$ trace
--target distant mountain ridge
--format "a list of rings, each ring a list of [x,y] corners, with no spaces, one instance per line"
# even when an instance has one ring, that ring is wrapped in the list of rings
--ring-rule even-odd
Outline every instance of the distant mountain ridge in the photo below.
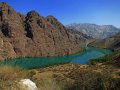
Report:
[[[76,31],[74,32],[78,31],[83,33],[87,35],[88,36],[92,37],[96,39],[103,39],[114,35],[119,32],[120,32],[120,29],[112,25],[100,25],[85,23],[80,23],[76,24],[78,23],[74,23],[72,24],[66,25],[67,29],[69,29],[71,31]]]
[[[87,35],[82,33],[82,32],[77,31],[73,31],[69,29],[67,29],[68,32],[70,37],[73,38],[73,41],[74,39],[77,44],[78,42],[80,46],[81,45],[83,47],[88,43],[94,40],[92,37],[88,36]]]

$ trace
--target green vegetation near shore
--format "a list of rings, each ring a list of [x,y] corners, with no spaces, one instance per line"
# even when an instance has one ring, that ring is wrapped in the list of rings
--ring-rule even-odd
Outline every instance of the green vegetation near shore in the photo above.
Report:
[[[107,56],[96,59],[93,59],[89,60],[89,64],[92,64],[93,65],[97,63],[101,63],[111,61],[112,58],[107,55]]]
[[[91,65],[95,64],[100,63],[108,62],[113,60],[113,57],[118,53],[112,53],[112,54],[104,56],[105,57],[101,57],[96,59],[91,59],[89,60],[89,64],[93,64]]]

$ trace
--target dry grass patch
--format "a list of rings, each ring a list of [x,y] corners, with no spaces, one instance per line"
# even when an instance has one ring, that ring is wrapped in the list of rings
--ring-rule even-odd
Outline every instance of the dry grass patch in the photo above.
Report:
[[[17,90],[17,87],[16,82],[27,77],[27,71],[22,69],[18,67],[14,67],[14,68],[10,66],[0,66],[0,83],[1,81],[0,86],[0,90]],[[20,90],[19,88],[18,90]]]
[[[21,79],[26,79],[26,78],[31,80],[35,83],[38,88],[38,90],[119,90],[120,88],[120,69],[116,68],[112,66],[99,64],[97,65],[89,65],[71,64],[65,64],[63,65],[57,65],[44,68],[38,69],[28,70],[24,70],[18,67],[12,68],[14,67],[8,66],[1,66],[0,69],[0,82],[2,82],[0,85],[0,90],[24,90],[24,89],[21,85],[21,88],[18,83]]]

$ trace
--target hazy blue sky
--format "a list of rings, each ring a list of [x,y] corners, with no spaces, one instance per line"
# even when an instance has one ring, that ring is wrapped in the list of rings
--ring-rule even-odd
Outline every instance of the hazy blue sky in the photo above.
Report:
[[[66,25],[66,24],[73,23],[87,23],[104,24],[111,24],[120,27],[120,0],[0,0],[0,2],[6,2],[16,10],[19,12],[26,14],[26,13],[31,10],[35,10],[40,13],[39,14],[44,16],[51,15],[55,16],[59,21]]]

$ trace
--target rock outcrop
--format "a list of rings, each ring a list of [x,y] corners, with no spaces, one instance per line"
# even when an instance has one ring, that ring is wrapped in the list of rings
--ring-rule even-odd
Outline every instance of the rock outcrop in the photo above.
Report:
[[[72,38],[71,38],[66,29],[57,19],[52,16],[45,17],[41,16],[35,11],[30,11],[27,15],[23,15],[17,12],[5,3],[4,2],[0,4],[0,60],[3,60],[8,58],[27,57],[38,57],[55,56],[59,56],[71,54],[75,53],[79,51],[80,51],[80,45]]]
[[[24,80],[20,80],[19,84],[19,88],[20,86],[22,90],[38,90],[38,89],[35,83],[29,79],[22,79]]]

